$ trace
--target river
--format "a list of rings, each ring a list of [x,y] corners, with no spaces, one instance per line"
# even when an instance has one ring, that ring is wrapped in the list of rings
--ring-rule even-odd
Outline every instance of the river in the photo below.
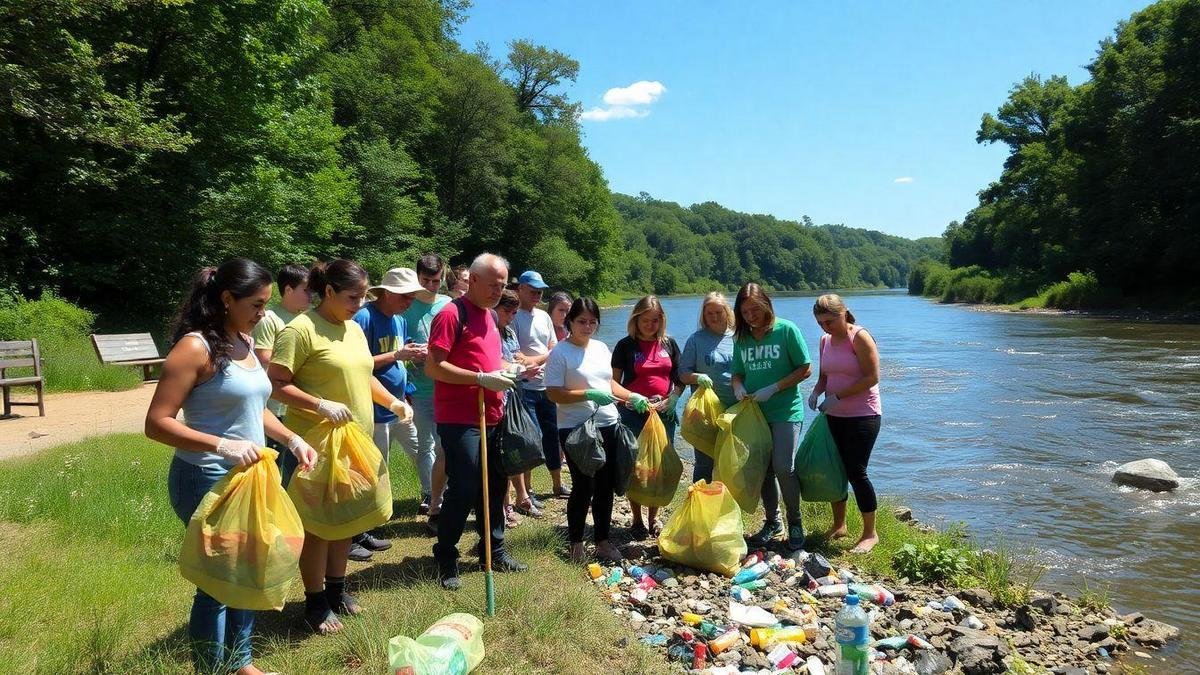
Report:
[[[981,311],[891,292],[846,293],[847,304],[880,345],[884,425],[870,463],[872,479],[880,493],[912,507],[920,520],[941,524],[962,520],[984,545],[1000,541],[1018,550],[1029,551],[1049,569],[1038,586],[1075,595],[1083,583],[1109,587],[1112,605],[1180,626],[1182,643],[1159,654],[1168,658],[1150,672],[1200,670],[1200,529],[1200,325],[1172,325],[1075,316]],[[1183,487],[1171,493],[1156,494],[1117,486],[1109,479],[1118,464],[1149,456],[1167,461],[1184,479]],[[776,313],[799,324],[815,358],[820,330],[811,317],[812,295],[775,297]],[[694,297],[664,298],[669,333],[681,343],[696,329],[700,298]],[[612,346],[624,333],[630,306],[605,311],[599,337]]]

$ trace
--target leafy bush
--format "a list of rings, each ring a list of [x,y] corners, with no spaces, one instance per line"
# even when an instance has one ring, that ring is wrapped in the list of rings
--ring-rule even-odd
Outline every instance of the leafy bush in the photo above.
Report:
[[[1098,306],[1102,300],[1102,295],[1098,280],[1093,272],[1071,272],[1066,281],[1056,283],[1043,290],[1041,294],[1045,299],[1045,306],[1063,309],[1079,309]]]
[[[917,544],[908,543],[895,553],[892,564],[897,573],[912,580],[930,582],[951,581],[971,570],[972,555],[969,550],[943,545],[932,542]]]
[[[72,304],[47,290],[38,301],[7,294],[0,296],[0,340],[23,340],[36,339],[44,343],[57,342],[90,333],[95,317],[92,312]]]

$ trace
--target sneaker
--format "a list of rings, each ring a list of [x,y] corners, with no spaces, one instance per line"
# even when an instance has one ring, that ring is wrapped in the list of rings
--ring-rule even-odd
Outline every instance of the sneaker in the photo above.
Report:
[[[432,498],[432,494],[423,493],[422,496],[421,501],[418,507],[418,515],[427,515],[429,511]]]
[[[634,523],[630,530],[630,536],[633,541],[640,541],[646,539],[648,536],[648,531],[644,524],[639,522],[640,523]]]
[[[348,556],[350,560],[361,562],[371,561],[373,553],[356,542],[352,542]]]
[[[529,497],[530,502],[534,508],[539,510],[545,508],[545,504],[537,497],[530,492]]]
[[[805,542],[805,534],[802,524],[797,524],[793,525],[789,525],[788,531],[787,546],[788,551],[791,552],[802,550]]]
[[[438,562],[439,583],[445,590],[458,590],[461,586],[461,581],[458,574],[457,562],[443,563]]]
[[[520,562],[506,551],[502,551],[498,556],[494,555],[492,561],[492,570],[498,572],[522,572],[527,571],[528,567],[526,564]]]
[[[377,537],[369,532],[361,535],[355,538],[355,542],[367,549],[374,552],[386,551],[392,547],[391,541],[384,538]]]
[[[746,539],[748,545],[756,548],[765,546],[770,541],[783,534],[784,530],[782,523],[778,521],[766,521],[757,533]]]
[[[425,528],[428,534],[433,537],[438,537],[438,522],[439,514],[430,514],[426,523]]]
[[[570,488],[566,486],[563,486],[553,491],[553,497],[561,499],[566,499],[570,497],[571,492]]]

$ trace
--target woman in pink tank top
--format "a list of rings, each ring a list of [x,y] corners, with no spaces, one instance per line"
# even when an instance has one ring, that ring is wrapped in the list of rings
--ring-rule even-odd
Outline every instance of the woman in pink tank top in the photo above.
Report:
[[[878,542],[875,523],[877,500],[874,488],[867,474],[867,465],[881,425],[881,404],[879,392],[879,356],[875,342],[868,332],[856,323],[853,315],[838,294],[826,294],[817,299],[813,309],[815,319],[825,333],[821,338],[819,353],[819,378],[808,400],[809,406],[826,414],[830,431],[836,444],[863,519],[863,533],[852,552],[868,553]],[[834,521],[829,534],[830,538],[846,537],[846,501],[832,503]],[[823,392],[824,399],[818,406],[817,399]]]

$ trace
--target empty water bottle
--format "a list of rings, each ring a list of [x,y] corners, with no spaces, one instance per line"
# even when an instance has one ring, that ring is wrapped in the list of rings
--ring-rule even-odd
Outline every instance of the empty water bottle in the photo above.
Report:
[[[845,597],[844,605],[835,618],[835,635],[839,649],[839,655],[836,673],[840,675],[866,675],[870,674],[869,657],[869,621],[866,614],[859,605],[858,595],[850,594]]]

